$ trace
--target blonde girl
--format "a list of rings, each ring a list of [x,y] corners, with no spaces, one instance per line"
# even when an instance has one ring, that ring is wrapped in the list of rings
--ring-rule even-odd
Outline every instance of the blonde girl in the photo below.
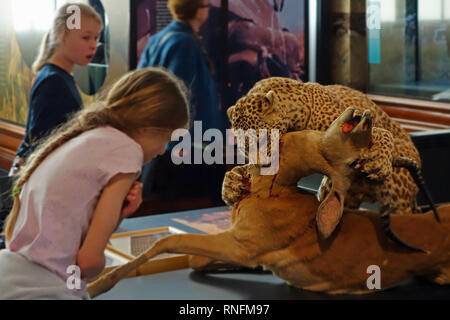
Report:
[[[39,140],[47,136],[54,128],[67,121],[68,115],[81,109],[82,101],[73,77],[72,72],[75,65],[85,66],[93,59],[97,46],[97,41],[103,26],[102,18],[91,6],[81,3],[67,3],[58,9],[53,20],[51,29],[47,32],[42,41],[39,53],[32,67],[33,72],[37,75],[32,87],[30,94],[28,114],[25,135],[14,160],[10,175],[16,174],[27,158],[31,154],[38,144]],[[78,6],[80,15],[80,27],[69,29],[67,21],[73,16],[76,11],[70,10],[70,6]]]
[[[185,86],[179,79],[160,68],[146,68],[125,74],[111,89],[103,102],[84,109],[63,127],[48,138],[30,158],[19,173],[14,188],[14,206],[7,221],[5,229],[7,249],[0,251],[0,299],[57,298],[67,299],[86,298],[85,280],[96,276],[103,270],[105,263],[104,250],[110,236],[125,215],[121,213],[123,203],[128,191],[139,174],[143,164],[164,151],[174,129],[188,127],[189,113]],[[81,271],[81,284],[77,288],[75,280],[69,287],[67,281],[77,275],[76,270]]]

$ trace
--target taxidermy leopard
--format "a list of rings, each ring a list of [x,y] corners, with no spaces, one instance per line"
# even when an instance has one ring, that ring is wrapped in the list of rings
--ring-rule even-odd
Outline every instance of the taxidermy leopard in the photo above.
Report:
[[[352,164],[362,175],[352,183],[345,200],[345,208],[357,210],[362,202],[378,203],[383,226],[387,235],[396,242],[413,250],[422,251],[405,243],[395,235],[390,228],[390,213],[409,214],[420,212],[416,200],[419,185],[429,201],[438,220],[437,212],[423,181],[420,168],[421,163],[419,154],[408,134],[380,108],[365,95],[359,91],[340,85],[325,86],[315,83],[304,83],[289,78],[273,77],[258,81],[252,89],[233,106],[228,109],[227,113],[234,130],[265,129],[278,129],[280,134],[307,129],[325,131],[346,108],[351,107],[361,113],[366,109],[370,110],[373,120],[372,145],[361,152],[359,160]],[[224,180],[222,196],[226,204],[233,206],[246,192],[250,168],[255,165],[248,165],[241,167],[236,167],[227,174]],[[321,202],[330,190],[330,180],[325,176],[318,193],[318,197]],[[347,128],[343,127],[342,130],[352,130]]]

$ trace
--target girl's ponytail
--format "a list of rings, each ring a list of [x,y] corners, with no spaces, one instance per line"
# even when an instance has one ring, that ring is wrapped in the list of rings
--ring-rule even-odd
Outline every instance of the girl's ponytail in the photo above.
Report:
[[[38,55],[32,66],[32,70],[34,74],[37,74],[52,56],[55,50],[56,44],[51,38],[52,38],[52,30],[51,30],[47,32],[42,40],[39,51]]]
[[[10,242],[21,204],[19,197],[21,189],[35,170],[49,154],[68,141],[84,132],[97,127],[107,125],[108,121],[107,111],[102,102],[80,111],[68,122],[55,130],[31,155],[27,160],[26,164],[22,168],[17,179],[14,184],[13,189],[13,196],[14,200],[12,209],[5,222],[4,231],[6,242]]]

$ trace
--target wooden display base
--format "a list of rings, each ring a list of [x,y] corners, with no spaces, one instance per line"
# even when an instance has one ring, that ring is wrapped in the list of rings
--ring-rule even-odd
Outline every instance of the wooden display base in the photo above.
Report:
[[[171,227],[163,227],[159,228],[155,228],[130,232],[118,233],[112,235],[110,241],[105,250],[106,264],[105,268],[99,276],[109,272],[117,266],[128,262],[134,259],[140,254],[148,249],[154,242],[163,237],[175,233],[185,233],[184,231]],[[165,253],[157,256],[130,273],[127,277],[132,277],[181,269],[188,267],[188,256],[183,254],[171,254]],[[96,280],[92,279],[90,282]]]

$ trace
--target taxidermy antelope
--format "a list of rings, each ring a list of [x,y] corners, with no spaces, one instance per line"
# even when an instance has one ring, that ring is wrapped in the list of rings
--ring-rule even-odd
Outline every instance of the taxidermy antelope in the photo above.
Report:
[[[262,266],[295,287],[334,294],[343,293],[357,294],[371,292],[367,287],[367,267],[375,265],[381,269],[381,289],[389,288],[415,275],[422,275],[439,284],[450,284],[450,205],[438,208],[442,222],[437,221],[431,211],[425,214],[391,216],[391,226],[403,239],[427,252],[413,252],[388,239],[379,220],[378,212],[354,210],[343,215],[343,205],[346,192],[350,185],[355,172],[351,165],[356,160],[361,149],[370,143],[372,129],[369,111],[363,114],[358,124],[351,131],[343,132],[342,125],[353,121],[354,110],[348,109],[324,132],[307,130],[283,134],[280,143],[279,169],[276,175],[260,175],[258,171],[251,172],[248,193],[235,204],[232,211],[232,225],[230,229],[214,235],[177,234],[163,238],[134,260],[113,270],[89,285],[88,290],[92,298],[108,290],[129,273],[147,260],[161,253],[167,252],[191,254],[190,266],[196,269],[207,269],[225,263],[253,268]],[[314,195],[299,191],[296,186],[298,179],[319,171],[332,180],[331,190],[320,205]],[[231,178],[227,174],[223,185],[229,185],[226,180]]]

